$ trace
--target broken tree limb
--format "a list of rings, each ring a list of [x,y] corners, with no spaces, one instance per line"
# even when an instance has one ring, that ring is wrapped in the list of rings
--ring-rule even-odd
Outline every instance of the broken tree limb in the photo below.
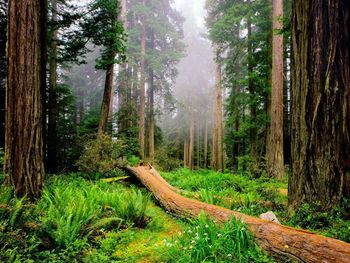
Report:
[[[261,247],[270,254],[286,256],[302,262],[341,262],[348,263],[350,260],[350,244],[334,239],[321,236],[310,232],[281,225],[217,206],[184,197],[174,191],[168,183],[164,183],[165,180],[158,174],[158,176],[150,172],[150,167],[127,167],[126,170],[135,175],[146,188],[153,193],[155,197],[164,208],[169,211],[183,217],[197,218],[199,214],[203,211],[212,218],[220,222],[224,222],[229,220],[233,216],[238,220],[245,222]]]

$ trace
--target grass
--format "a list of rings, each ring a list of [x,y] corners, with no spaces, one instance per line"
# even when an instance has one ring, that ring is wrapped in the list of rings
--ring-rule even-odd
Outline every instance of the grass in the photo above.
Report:
[[[287,201],[287,197],[280,194],[278,189],[287,189],[287,183],[274,180],[265,177],[261,177],[256,179],[241,175],[224,174],[209,170],[200,170],[192,172],[187,169],[180,169],[173,173],[161,173],[173,186],[183,189],[188,197],[196,198],[202,201],[232,209],[248,214],[256,216],[267,211],[272,210],[281,214],[284,212]]]
[[[2,186],[0,196],[0,262],[174,262],[274,262],[274,260],[263,253],[243,223],[233,219],[220,227],[203,215],[195,220],[180,220],[165,212],[154,204],[150,195],[146,190],[126,185],[118,181],[88,180],[83,176],[75,174],[61,176],[54,176],[46,180],[46,187],[40,200],[35,204],[28,203],[26,199],[14,198],[11,189]],[[266,178],[251,178],[246,175],[233,175],[204,170],[192,172],[183,168],[172,173],[163,173],[164,177],[173,185],[184,190],[187,196],[256,216],[270,210],[274,211],[282,222],[291,226],[306,228],[328,236],[339,238],[349,243],[350,237],[350,221],[346,219],[349,215],[349,204],[344,201],[343,207],[335,208],[331,213],[322,212],[318,205],[305,205],[290,218],[285,215],[287,200],[285,193],[288,184]]]

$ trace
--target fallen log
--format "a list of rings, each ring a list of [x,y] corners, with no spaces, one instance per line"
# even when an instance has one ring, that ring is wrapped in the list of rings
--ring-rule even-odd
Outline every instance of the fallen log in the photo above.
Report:
[[[183,217],[197,218],[199,214],[203,211],[212,218],[220,222],[228,221],[233,216],[238,220],[245,222],[261,247],[267,252],[274,255],[286,256],[297,260],[301,262],[339,262],[350,263],[350,244],[336,239],[324,237],[308,231],[292,228],[227,209],[184,197],[174,191],[172,187],[157,173],[151,172],[149,167],[141,166],[139,167],[126,167],[127,171],[135,175],[146,188],[153,193],[155,197],[164,208],[169,211]]]

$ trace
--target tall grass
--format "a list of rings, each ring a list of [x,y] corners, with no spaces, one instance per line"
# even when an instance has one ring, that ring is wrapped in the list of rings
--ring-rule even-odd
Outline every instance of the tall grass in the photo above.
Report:
[[[264,254],[255,242],[246,227],[242,222],[238,221],[233,218],[223,226],[218,226],[215,222],[210,220],[204,215],[200,215],[198,220],[194,222],[194,224],[183,232],[179,233],[178,237],[170,241],[164,239],[167,249],[165,253],[165,260],[168,262],[222,262],[273,262],[273,260]]]

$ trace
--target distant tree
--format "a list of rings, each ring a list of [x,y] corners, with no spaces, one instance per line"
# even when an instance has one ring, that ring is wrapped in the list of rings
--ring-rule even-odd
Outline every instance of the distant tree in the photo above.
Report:
[[[0,148],[3,148],[5,143],[5,87],[7,71],[6,58],[6,49],[7,35],[6,37],[7,29],[7,1],[1,0],[0,3]]]
[[[115,64],[125,60],[125,37],[123,24],[120,20],[118,16],[120,13],[120,4],[119,0],[113,0],[109,1],[105,0],[94,0],[90,6],[89,17],[85,19],[85,22],[83,26],[86,36],[90,38],[95,45],[103,47],[102,53],[101,57],[97,60],[96,68],[106,70],[106,75],[104,93],[101,107],[100,120],[98,132],[99,136],[107,132],[107,125],[109,117],[112,97],[113,90],[114,70]]]
[[[350,199],[350,102],[350,51],[349,47],[350,39],[350,2],[338,0],[331,1],[301,0],[294,0],[292,7],[292,128],[292,169],[289,180],[289,204],[290,210],[297,208],[304,202],[319,202],[324,209],[330,209],[339,203],[342,197]]]
[[[283,131],[283,88],[284,84],[283,73],[284,68],[283,67],[284,56],[283,51],[283,36],[281,33],[283,26],[283,0],[273,0],[273,39],[272,48],[273,46],[272,55],[272,72],[271,80],[272,84],[270,114],[271,123],[269,124],[270,129],[268,133],[267,143],[269,146],[267,150],[267,167],[269,175],[278,179],[282,179],[284,176]]]
[[[44,168],[42,122],[43,115],[42,108],[42,86],[43,82],[42,78],[45,71],[43,60],[46,56],[43,52],[43,45],[47,35],[41,30],[41,26],[46,24],[46,8],[45,1],[24,0],[10,0],[8,8],[8,68],[6,110],[6,130],[5,167],[6,173],[10,176],[10,180],[15,192],[18,196],[22,196],[26,195],[30,198],[35,198],[39,196],[41,192],[45,173]]]

